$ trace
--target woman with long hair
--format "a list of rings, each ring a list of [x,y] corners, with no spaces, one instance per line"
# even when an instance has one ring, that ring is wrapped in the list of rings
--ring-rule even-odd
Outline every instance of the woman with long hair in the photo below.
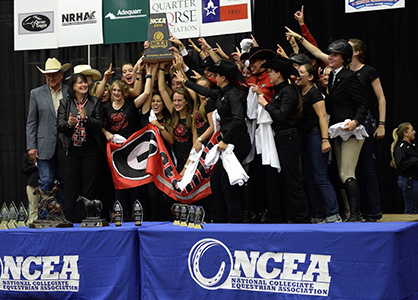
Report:
[[[151,85],[152,74],[156,66],[148,64],[146,66],[147,74],[145,77],[146,82],[144,92],[135,99],[133,100],[128,99],[129,91],[128,93],[129,87],[125,82],[121,80],[114,81],[111,86],[111,95],[112,101],[104,106],[105,125],[102,131],[108,142],[115,143],[114,137],[115,133],[127,139],[140,128],[138,108],[142,105],[151,94]],[[135,187],[135,188],[115,190],[115,200],[119,201],[123,207],[124,221],[128,221],[131,216],[132,207],[135,200],[139,199],[144,209],[144,217],[147,218],[147,198],[146,189],[141,187]]]
[[[303,101],[303,114],[299,122],[299,128],[302,134],[302,168],[304,176],[304,182],[311,209],[312,223],[318,223],[325,222],[329,223],[336,222],[341,222],[336,194],[334,189],[328,177],[328,152],[332,149],[328,137],[328,124],[324,98],[315,86],[317,71],[311,64],[300,65],[299,72],[300,76],[296,82],[301,90]]]
[[[392,154],[391,166],[397,169],[399,174],[398,179],[398,185],[402,192],[405,205],[404,214],[418,214],[418,149],[415,143],[415,131],[410,123],[406,122],[401,124],[393,130],[393,141],[391,145],[391,156]]]

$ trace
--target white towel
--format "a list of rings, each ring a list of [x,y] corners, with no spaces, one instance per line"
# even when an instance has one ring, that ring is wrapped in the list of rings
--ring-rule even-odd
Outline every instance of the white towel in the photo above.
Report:
[[[340,128],[343,128],[347,123],[351,121],[350,119],[347,119],[343,122],[337,123],[333,125],[329,128],[329,134],[330,138],[335,138],[339,136],[345,141],[347,141],[353,134],[357,140],[361,140],[365,137],[369,137],[364,126],[362,125],[358,125],[355,129],[351,131],[347,130],[343,130]]]
[[[269,165],[274,168],[277,168],[279,173],[281,171],[281,167],[276,146],[273,135],[273,131],[271,125],[273,121],[270,115],[263,106],[259,105],[258,110],[258,127],[255,133],[255,138],[256,144],[257,154],[261,154],[262,160],[262,165]]]
[[[205,159],[205,165],[210,166],[216,164],[216,163],[220,157],[222,160],[222,164],[224,168],[228,175],[230,185],[234,185],[237,184],[241,186],[248,181],[249,177],[236,157],[233,151],[234,145],[229,143],[226,148],[223,152],[218,151],[218,145],[215,145],[208,153]]]
[[[200,160],[200,158],[203,152],[203,146],[198,152],[193,148],[190,153],[188,159],[189,161],[186,167],[184,174],[182,178],[178,183],[178,187],[182,190],[184,190],[186,186],[190,183],[193,177],[197,167]]]

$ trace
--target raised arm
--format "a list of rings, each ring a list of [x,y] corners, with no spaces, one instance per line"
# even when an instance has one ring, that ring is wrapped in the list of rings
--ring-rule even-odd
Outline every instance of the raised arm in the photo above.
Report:
[[[165,68],[168,63],[169,62],[161,62],[158,68],[158,86],[159,92],[166,107],[170,113],[172,112],[173,108],[173,104],[169,94],[166,88],[165,73]]]
[[[321,60],[328,64],[328,55],[323,52],[318,48],[313,45],[304,38],[304,37],[297,33],[293,31],[289,28],[285,27],[287,29],[286,36],[290,36],[294,37],[297,42],[301,44],[311,53],[316,57]]]
[[[155,79],[155,74],[157,69],[157,65],[148,63],[146,65],[145,87],[145,89],[143,93],[137,97],[134,101],[135,106],[138,108],[142,105],[143,105],[146,100],[151,96],[152,91],[153,79],[153,74]]]
[[[112,63],[110,63],[109,67],[104,73],[104,74],[103,78],[97,86],[96,91],[94,96],[100,99],[101,99],[104,93],[108,80],[112,77],[115,72],[116,71],[112,71]]]

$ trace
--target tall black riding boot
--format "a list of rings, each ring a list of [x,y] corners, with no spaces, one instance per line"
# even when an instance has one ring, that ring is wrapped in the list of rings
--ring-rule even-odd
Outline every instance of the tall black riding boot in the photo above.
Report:
[[[350,216],[348,220],[346,221],[351,222],[362,222],[363,220],[362,215],[361,217],[360,202],[360,192],[358,184],[355,178],[349,178],[345,181],[344,186],[350,207]]]

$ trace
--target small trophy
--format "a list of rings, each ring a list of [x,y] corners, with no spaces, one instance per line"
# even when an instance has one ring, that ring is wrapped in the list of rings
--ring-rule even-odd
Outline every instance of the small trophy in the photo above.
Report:
[[[21,201],[19,206],[18,213],[18,219],[17,226],[20,227],[25,227],[27,226],[28,214],[28,213],[23,203]]]
[[[143,221],[143,208],[139,200],[137,199],[134,203],[132,211],[132,219],[135,223],[135,226],[141,226]]]
[[[184,204],[182,205],[181,205],[180,222],[180,226],[187,226],[188,216],[189,212],[189,208],[188,205]]]
[[[17,207],[14,202],[15,201],[12,201],[9,206],[9,218],[8,227],[11,228],[17,228],[18,215],[18,211]]]
[[[171,209],[173,216],[173,221],[174,219],[173,225],[180,225],[181,206],[181,205],[177,203],[176,203],[174,204],[173,204]]]
[[[102,227],[109,226],[108,222],[105,219],[101,218],[101,214],[103,207],[102,203],[101,201],[96,199],[92,200],[86,198],[80,195],[76,202],[81,201],[82,201],[84,205],[86,212],[86,218],[80,223],[80,227]]]
[[[195,214],[194,227],[196,229],[203,229],[202,223],[204,222],[205,212],[202,206],[197,206],[195,210]]]
[[[6,204],[4,202],[1,209],[1,216],[0,229],[9,229],[8,225],[9,221],[9,211]]]
[[[196,206],[192,205],[190,207],[189,205],[188,219],[187,223],[189,228],[194,228],[195,223],[196,211]]]
[[[155,14],[150,14],[149,20],[148,33],[148,39],[150,46],[146,51],[144,58],[144,62],[149,62],[170,61],[173,59],[173,55],[169,48],[171,47],[169,30],[168,26],[168,22],[167,18],[166,13],[159,13]]]
[[[121,203],[117,200],[114,205],[113,208],[113,219],[114,217],[115,226],[122,226],[123,218],[123,209]]]

